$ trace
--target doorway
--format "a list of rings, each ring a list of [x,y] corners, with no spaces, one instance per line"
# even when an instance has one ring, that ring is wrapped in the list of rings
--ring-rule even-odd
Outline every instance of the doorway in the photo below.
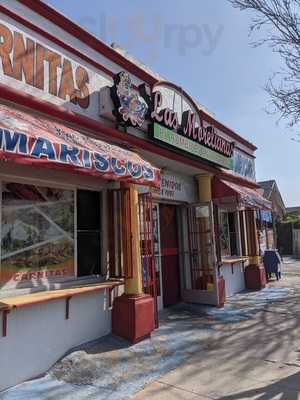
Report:
[[[83,190],[77,190],[77,257],[78,263],[77,272],[77,276],[80,277],[95,275],[101,275],[101,195],[99,192]]]
[[[161,252],[162,285],[163,287],[163,300],[164,308],[178,303],[181,299],[180,290],[180,280],[179,257],[179,248],[176,206],[172,205],[160,204],[159,210],[160,218],[160,230]]]

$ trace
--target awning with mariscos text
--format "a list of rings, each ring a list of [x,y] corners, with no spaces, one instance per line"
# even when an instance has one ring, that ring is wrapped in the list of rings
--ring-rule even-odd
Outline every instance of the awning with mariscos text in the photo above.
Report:
[[[48,168],[52,168],[99,177],[111,180],[120,180],[144,185],[159,186],[160,182],[160,170],[141,158],[138,154],[90,137],[45,117],[34,115],[0,104],[0,159],[11,160],[19,164],[34,165]]]

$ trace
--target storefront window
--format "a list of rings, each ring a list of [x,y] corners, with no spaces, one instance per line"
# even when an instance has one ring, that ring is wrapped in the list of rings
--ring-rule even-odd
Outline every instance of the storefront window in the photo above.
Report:
[[[74,275],[74,191],[7,182],[2,182],[1,251],[0,282],[2,286],[9,284],[17,286],[21,283],[32,282],[33,284],[41,280]]]
[[[219,225],[220,233],[221,255],[222,257],[238,255],[239,251],[238,250],[237,242],[236,221],[236,214],[232,212],[229,212],[221,210],[219,214]]]

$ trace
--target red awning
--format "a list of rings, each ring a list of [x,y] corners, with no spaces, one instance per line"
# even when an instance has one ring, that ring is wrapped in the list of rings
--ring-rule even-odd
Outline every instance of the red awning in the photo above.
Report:
[[[0,159],[12,160],[17,163],[45,167],[49,169],[54,168],[102,178],[112,180],[120,180],[145,185],[160,186],[160,170],[155,167],[135,153],[90,137],[63,125],[41,116],[37,116],[0,104]]]
[[[213,185],[213,198],[218,200],[223,199],[230,198],[234,197],[240,205],[249,208],[256,210],[265,210],[272,211],[272,203],[266,199],[257,191],[248,187],[239,185],[232,182],[227,181],[219,179],[215,179]]]

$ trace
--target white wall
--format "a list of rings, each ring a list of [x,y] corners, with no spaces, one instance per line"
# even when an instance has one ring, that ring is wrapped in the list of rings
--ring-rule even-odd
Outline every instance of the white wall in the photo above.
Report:
[[[231,265],[223,265],[221,268],[221,276],[222,274],[225,280],[225,289],[226,297],[230,297],[239,292],[245,289],[245,281],[244,274],[242,266],[242,264],[234,264],[233,267],[233,271],[234,273],[232,275],[232,270]]]
[[[108,304],[108,291],[74,296],[70,301],[70,320],[65,320],[65,300],[58,300],[14,310],[8,316],[7,337],[0,336],[0,391],[45,372],[60,358],[73,347],[98,338],[111,332],[111,311]]]

